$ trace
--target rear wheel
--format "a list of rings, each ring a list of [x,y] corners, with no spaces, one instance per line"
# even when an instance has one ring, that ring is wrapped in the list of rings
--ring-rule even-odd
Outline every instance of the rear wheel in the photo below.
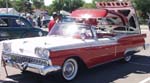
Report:
[[[66,81],[70,81],[74,79],[75,79],[76,75],[77,77],[78,69],[78,64],[76,60],[72,58],[68,59],[64,62],[64,64],[62,68],[62,73],[61,71],[62,76]]]
[[[131,55],[128,55],[124,57],[124,61],[127,62],[131,61],[132,57]]]
[[[135,53],[133,52],[129,52],[125,54],[124,57],[123,61],[126,62],[127,62],[131,61],[132,57],[132,55]]]

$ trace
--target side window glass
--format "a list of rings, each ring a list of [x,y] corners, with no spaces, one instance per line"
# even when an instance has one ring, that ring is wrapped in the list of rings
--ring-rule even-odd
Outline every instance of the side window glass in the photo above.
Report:
[[[133,15],[129,20],[129,25],[134,28],[136,28],[136,26],[135,21]]]
[[[0,18],[0,27],[8,27],[9,26],[8,19],[6,18]]]
[[[11,21],[11,27],[28,27],[27,23],[23,20],[18,18],[12,18]]]

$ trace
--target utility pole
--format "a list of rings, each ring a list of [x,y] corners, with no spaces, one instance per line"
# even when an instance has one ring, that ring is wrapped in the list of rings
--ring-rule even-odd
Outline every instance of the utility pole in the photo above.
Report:
[[[6,6],[6,12],[8,15],[8,0],[5,0]]]

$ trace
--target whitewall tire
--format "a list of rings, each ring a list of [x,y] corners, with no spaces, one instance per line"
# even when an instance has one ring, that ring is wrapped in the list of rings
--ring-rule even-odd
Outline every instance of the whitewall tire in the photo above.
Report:
[[[70,81],[74,79],[77,75],[78,71],[79,67],[78,69],[78,64],[76,60],[72,58],[68,59],[64,62],[62,69],[62,73],[61,71],[62,76],[66,81]]]

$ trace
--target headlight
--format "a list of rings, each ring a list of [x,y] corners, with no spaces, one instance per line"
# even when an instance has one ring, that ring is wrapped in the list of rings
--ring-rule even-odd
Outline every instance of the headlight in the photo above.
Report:
[[[36,48],[35,50],[35,54],[42,58],[48,59],[49,57],[49,50],[48,49],[40,48]]]
[[[11,52],[11,43],[3,43],[3,51],[6,52]]]

